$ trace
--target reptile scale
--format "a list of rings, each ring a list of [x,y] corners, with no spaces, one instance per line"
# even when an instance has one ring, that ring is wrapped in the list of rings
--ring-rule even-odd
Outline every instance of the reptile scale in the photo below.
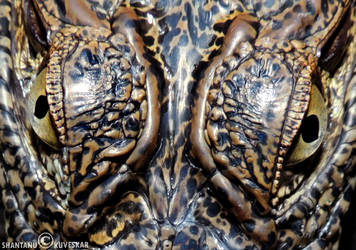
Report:
[[[337,249],[341,232],[341,220],[348,209],[356,182],[356,4],[349,0],[111,0],[0,0],[0,188],[4,215],[1,223],[9,241],[36,241],[41,233],[50,233],[56,241],[87,241],[90,248],[117,249]]]

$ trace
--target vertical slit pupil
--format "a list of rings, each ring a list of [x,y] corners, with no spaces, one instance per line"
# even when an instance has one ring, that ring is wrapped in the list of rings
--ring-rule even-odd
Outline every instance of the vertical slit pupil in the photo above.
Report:
[[[306,117],[303,122],[301,128],[301,134],[303,139],[306,143],[310,143],[318,139],[319,131],[319,121],[317,116],[315,115],[311,115],[307,117]]]
[[[45,117],[49,109],[49,107],[46,96],[42,95],[40,96],[39,96],[36,102],[34,115],[39,119],[41,119]]]

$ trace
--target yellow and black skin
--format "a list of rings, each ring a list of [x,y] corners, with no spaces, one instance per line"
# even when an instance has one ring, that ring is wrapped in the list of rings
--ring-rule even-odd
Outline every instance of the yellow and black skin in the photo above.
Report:
[[[237,1],[139,0],[0,0],[0,186],[4,215],[4,229],[8,241],[34,241],[43,232],[51,233],[56,241],[87,241],[90,247],[128,249],[337,249],[341,232],[341,220],[348,209],[355,185],[356,145],[356,2],[349,0],[299,0],[281,1],[271,0]]]

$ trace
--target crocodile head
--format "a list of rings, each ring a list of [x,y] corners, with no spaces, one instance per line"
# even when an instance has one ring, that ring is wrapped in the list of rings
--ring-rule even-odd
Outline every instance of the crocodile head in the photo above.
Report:
[[[41,233],[51,234],[54,242],[74,241],[87,242],[92,247],[130,249],[262,249],[337,248],[341,230],[341,220],[348,209],[355,183],[356,101],[355,55],[356,49],[356,5],[351,1],[106,1],[3,0],[0,15],[0,52],[2,68],[0,72],[0,149],[0,184],[5,216],[5,230],[9,241],[41,241]]]

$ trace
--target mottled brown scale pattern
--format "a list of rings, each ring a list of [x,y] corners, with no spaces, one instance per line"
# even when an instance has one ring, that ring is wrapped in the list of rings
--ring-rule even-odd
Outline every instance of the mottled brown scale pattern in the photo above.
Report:
[[[87,241],[91,248],[114,249],[338,249],[344,215],[348,210],[355,187],[356,99],[356,39],[356,7],[353,1],[289,0],[285,1],[263,0],[176,1],[54,0],[0,0],[0,184],[2,207],[0,219],[0,238],[7,241],[35,241],[43,231],[52,234],[56,241]]]

